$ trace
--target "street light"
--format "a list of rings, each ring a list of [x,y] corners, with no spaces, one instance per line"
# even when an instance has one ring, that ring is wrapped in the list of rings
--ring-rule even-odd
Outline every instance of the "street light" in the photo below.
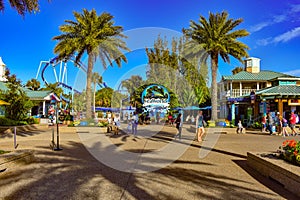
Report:
[[[55,100],[56,106],[56,118],[57,132],[57,141],[56,148],[52,149],[55,151],[59,151],[63,149],[59,147],[59,130],[58,115],[58,104],[59,102],[57,98],[53,99],[54,102]]]

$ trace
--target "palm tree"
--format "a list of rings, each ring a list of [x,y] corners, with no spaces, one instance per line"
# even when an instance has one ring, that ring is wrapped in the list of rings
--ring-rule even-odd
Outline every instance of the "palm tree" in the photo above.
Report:
[[[54,93],[58,96],[60,97],[63,93],[63,89],[57,85],[59,84],[57,83],[48,83],[45,88],[41,88],[42,91],[50,91]]]
[[[34,91],[36,91],[40,89],[40,82],[36,79],[33,78],[33,79],[27,81],[26,85],[25,86]]]
[[[233,30],[235,28],[244,20],[242,19],[228,19],[228,14],[225,10],[221,13],[209,13],[209,19],[207,20],[201,15],[199,19],[199,23],[192,21],[190,23],[190,27],[187,29],[183,29],[184,34],[202,47],[202,49],[206,52],[208,57],[210,57],[211,61],[212,81],[211,89],[212,95],[211,94],[212,108],[212,120],[217,120],[217,77],[218,63],[219,55],[225,62],[230,63],[230,55],[242,62],[243,58],[248,56],[247,50],[250,48],[247,45],[237,40],[239,38],[244,37],[250,35],[245,29]]]
[[[120,68],[122,61],[128,62],[125,56],[120,50],[129,50],[122,38],[126,38],[126,36],[122,34],[123,28],[120,26],[115,26],[112,15],[108,13],[102,13],[99,17],[95,10],[89,11],[84,8],[82,14],[75,12],[73,13],[76,20],[77,21],[65,20],[66,24],[59,27],[63,34],[55,37],[52,39],[60,42],[54,47],[54,52],[59,54],[58,58],[62,60],[68,60],[73,57],[75,57],[75,62],[79,62],[82,56],[86,53],[88,56],[87,81],[86,86],[86,114],[87,118],[91,118],[91,90],[92,74],[95,61],[99,57],[104,68],[107,68],[107,61],[112,66],[114,61]]]
[[[18,14],[19,14],[24,17],[26,12],[31,13],[39,11],[39,7],[38,0],[9,0],[10,6],[18,12]],[[5,8],[4,4],[4,0],[0,0],[0,11],[2,11],[3,12]]]
[[[99,73],[95,72],[92,74],[92,81],[94,85],[93,100],[93,109],[94,113],[96,112],[95,107],[96,107],[95,104],[95,100],[96,102],[95,98],[96,90],[96,86],[97,84],[101,84],[102,82],[102,76],[99,75]]]

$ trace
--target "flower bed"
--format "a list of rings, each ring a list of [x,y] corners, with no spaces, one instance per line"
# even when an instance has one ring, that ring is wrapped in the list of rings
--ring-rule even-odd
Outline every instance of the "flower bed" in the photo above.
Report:
[[[280,157],[288,162],[292,163],[292,164],[300,166],[300,141],[290,140],[285,140],[280,148],[281,149],[280,154],[281,152]]]

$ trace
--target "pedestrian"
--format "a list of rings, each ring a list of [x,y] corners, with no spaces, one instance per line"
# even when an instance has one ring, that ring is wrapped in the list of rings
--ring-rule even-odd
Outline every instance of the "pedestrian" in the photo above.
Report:
[[[281,129],[280,122],[281,124],[279,117],[280,119],[280,112],[277,112],[277,113],[274,119],[275,126],[275,130],[279,136],[280,132],[281,134]]]
[[[132,133],[136,138],[137,134],[137,128],[139,119],[138,116],[137,112],[135,111],[133,114],[132,118],[131,122],[132,120],[132,126],[131,124],[132,128]]]
[[[266,118],[266,114],[263,114],[261,121],[262,125],[262,132],[266,132],[266,120],[267,122]]]
[[[243,130],[244,128],[242,124],[241,120],[239,120],[238,123],[237,133],[240,134],[238,133],[243,133]]]
[[[173,118],[171,114],[172,113],[169,113],[168,118],[168,122],[170,126],[173,126]]]
[[[192,114],[191,119],[191,123],[194,124],[195,120],[194,116]]]
[[[128,120],[127,130],[127,134],[128,133],[132,132],[132,124],[131,120]]]
[[[295,131],[296,119],[296,114],[295,116],[294,111],[291,112],[290,121],[290,126],[292,131],[291,135],[296,136],[297,134],[296,129]]]
[[[182,125],[182,114],[180,113],[177,117],[175,121],[176,125],[176,128],[178,132],[177,133],[175,136],[175,139],[177,137],[181,140]]]
[[[273,133],[274,120],[270,112],[269,112],[267,116],[268,128],[269,131],[271,136]]]
[[[285,137],[285,136],[289,136],[289,135],[286,128],[287,128],[288,124],[288,122],[285,118],[281,117],[282,129],[282,136]]]
[[[203,122],[204,120],[203,115],[201,110],[200,110],[196,118],[196,124],[197,136],[198,142],[201,142],[202,140],[202,136],[204,135],[205,131],[204,126],[204,122]]]

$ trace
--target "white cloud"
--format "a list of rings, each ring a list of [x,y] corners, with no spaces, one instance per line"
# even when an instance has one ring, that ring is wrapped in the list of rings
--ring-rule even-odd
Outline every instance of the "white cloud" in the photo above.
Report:
[[[285,72],[283,72],[283,73],[294,76],[299,76],[300,78],[300,69],[296,70],[293,70]]]
[[[265,46],[269,44],[271,42],[272,38],[267,38],[265,39],[261,39],[256,42],[257,45],[261,46]]]
[[[296,4],[298,5],[294,5],[290,6],[293,8],[291,8],[291,12],[294,13],[300,12],[300,4]]]
[[[289,18],[293,17],[293,14],[300,12],[300,4],[295,4],[297,5],[291,5],[289,10],[285,11],[283,11],[283,14],[274,15],[271,19],[259,23],[250,27],[250,32],[253,33],[261,30],[269,26],[283,22],[288,20],[292,20]],[[298,15],[296,15],[296,18],[298,18]]]
[[[300,27],[297,27],[278,36],[277,36],[274,38],[272,43],[286,42],[292,39],[300,36]]]
[[[260,23],[255,25],[251,27],[250,28],[250,32],[253,32],[251,33],[259,31],[264,28],[270,25],[270,23],[268,22],[262,22]]]
[[[258,40],[256,43],[258,46],[265,46],[271,44],[284,43],[289,41],[297,37],[300,37],[300,27],[297,27],[284,33],[280,35],[276,36],[272,38],[271,37],[263,39]]]

